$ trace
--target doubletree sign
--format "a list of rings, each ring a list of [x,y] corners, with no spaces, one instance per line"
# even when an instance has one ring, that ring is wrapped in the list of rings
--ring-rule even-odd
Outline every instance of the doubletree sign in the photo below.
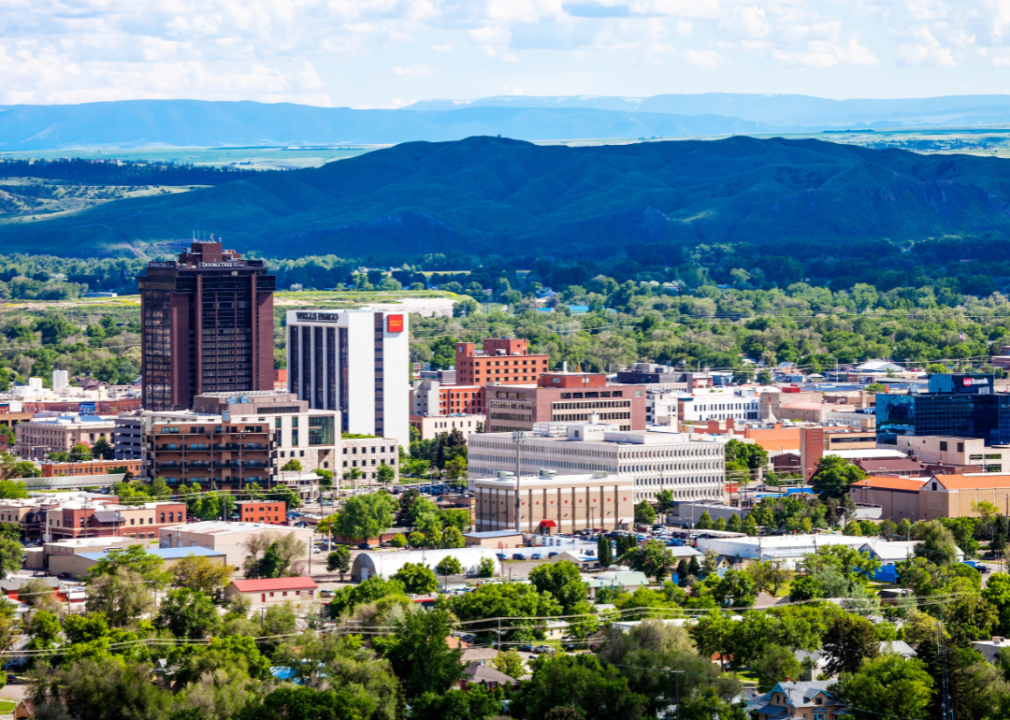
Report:
[[[387,332],[394,333],[404,332],[404,321],[402,313],[395,315],[387,315]]]

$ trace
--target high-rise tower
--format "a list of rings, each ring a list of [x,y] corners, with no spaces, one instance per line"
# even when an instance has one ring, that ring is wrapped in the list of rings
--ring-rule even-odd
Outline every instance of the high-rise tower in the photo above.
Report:
[[[176,262],[149,262],[146,274],[138,279],[142,302],[142,375],[144,408],[150,410],[186,410],[191,408],[193,398],[201,393],[267,390],[273,389],[273,358],[274,338],[273,297],[275,277],[268,274],[263,260],[243,260],[237,252],[223,249],[221,243],[193,241],[191,251],[182,253]]]

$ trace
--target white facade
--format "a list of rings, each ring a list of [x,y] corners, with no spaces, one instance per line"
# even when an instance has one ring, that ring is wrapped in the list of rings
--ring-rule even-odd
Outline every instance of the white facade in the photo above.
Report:
[[[289,390],[316,409],[339,410],[342,416],[343,432],[394,438],[402,445],[409,445],[409,348],[408,315],[402,312],[343,311],[337,312],[289,311],[287,315],[287,361]]]
[[[534,436],[524,439],[522,449],[522,471],[533,474],[543,468],[566,474],[600,471],[634,478],[635,501],[655,498],[664,490],[672,490],[675,501],[707,499],[725,503],[725,444],[729,438],[724,436],[695,436],[683,433],[647,431],[617,431],[613,425],[590,424],[568,424],[567,436]],[[468,435],[468,463],[470,477],[490,477],[501,471],[515,471],[516,447],[510,432]]]
[[[646,385],[646,426],[657,425],[663,425],[677,428],[678,418],[678,408],[681,391],[656,385]]]
[[[685,422],[704,422],[708,420],[723,420],[731,418],[735,420],[760,420],[760,391],[754,388],[713,388],[697,391],[691,395],[681,395],[680,400],[680,421]]]
[[[857,549],[866,544],[866,538],[855,537],[838,534],[802,534],[793,535],[762,537],[725,537],[697,538],[697,549],[702,552],[712,549],[716,554],[724,557],[766,561],[771,560],[781,560],[792,570],[802,560],[804,555],[816,553],[818,548],[833,545],[844,545]]]
[[[64,370],[54,369],[52,372],[52,388],[54,391],[66,388],[69,383],[68,371]]]
[[[385,579],[392,578],[407,562],[426,566],[433,570],[445,557],[453,557],[459,560],[465,575],[476,575],[481,561],[487,559],[494,563],[495,575],[501,575],[501,564],[494,549],[478,546],[465,547],[467,548],[386,552],[376,552],[368,551],[360,553],[355,557],[350,574],[353,580],[363,581],[375,575]]]

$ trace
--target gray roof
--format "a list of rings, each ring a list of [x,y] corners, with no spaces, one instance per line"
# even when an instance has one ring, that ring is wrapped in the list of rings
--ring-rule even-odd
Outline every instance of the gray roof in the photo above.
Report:
[[[772,692],[779,690],[785,693],[791,705],[798,708],[811,706],[815,705],[813,698],[820,693],[827,693],[827,687],[835,681],[807,681],[805,682],[780,682]]]
[[[476,661],[472,661],[463,671],[464,675],[468,677],[470,682],[482,683],[492,682],[502,685],[517,686],[519,681],[491,667],[483,665]]]
[[[523,534],[519,531],[511,530],[502,530],[498,531],[470,532],[463,533],[464,538],[465,537],[480,539],[503,537],[508,537]]]

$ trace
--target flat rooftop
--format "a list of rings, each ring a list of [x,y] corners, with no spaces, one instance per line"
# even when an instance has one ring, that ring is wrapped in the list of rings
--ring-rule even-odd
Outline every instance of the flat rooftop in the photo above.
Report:
[[[164,531],[185,532],[193,534],[216,535],[221,535],[260,529],[265,530],[279,530],[282,526],[272,524],[260,523],[212,521],[205,521],[196,523],[180,524],[160,527],[159,532]]]
[[[153,548],[147,549],[147,553],[161,558],[164,560],[173,559],[181,559],[190,556],[219,557],[226,557],[225,553],[201,547],[189,547],[187,548]],[[108,553],[102,552],[100,553],[83,553],[79,556],[98,562],[97,561],[110,556]]]

